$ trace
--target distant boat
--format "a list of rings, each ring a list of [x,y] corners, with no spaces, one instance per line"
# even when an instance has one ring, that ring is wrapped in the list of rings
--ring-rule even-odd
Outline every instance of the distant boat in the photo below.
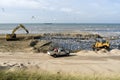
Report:
[[[44,23],[42,24],[49,25],[54,24],[52,23]]]

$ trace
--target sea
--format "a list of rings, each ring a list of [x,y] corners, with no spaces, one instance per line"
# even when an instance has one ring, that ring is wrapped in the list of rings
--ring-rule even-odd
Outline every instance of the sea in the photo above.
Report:
[[[119,36],[120,34],[120,24],[107,24],[99,23],[101,24],[95,23],[24,23],[23,25],[28,29],[30,33],[34,34],[35,33],[53,33],[68,32],[79,32],[77,33],[82,32],[86,32],[95,34],[99,34],[103,36]],[[7,34],[11,33],[14,28],[18,25],[17,23],[13,24],[11,23],[9,24],[0,24],[0,34]],[[25,32],[24,30],[20,29],[17,31],[15,32],[18,33],[24,34]]]
[[[70,33],[75,32],[79,33],[83,32],[87,33],[98,34],[104,37],[116,37],[118,38],[114,40],[110,40],[111,48],[112,49],[120,49],[120,24],[107,24],[99,23],[101,24],[93,23],[24,23],[23,25],[30,31],[28,32],[32,34],[41,33],[57,33],[66,32]],[[52,39],[54,40],[48,39],[51,41],[55,43],[55,44],[60,46],[66,49],[73,50],[92,50],[92,47],[91,47],[95,42],[95,40],[80,40],[79,42],[75,39],[69,39],[65,40],[61,39]],[[11,24],[0,24],[0,34],[7,34],[11,33],[14,28],[20,24],[13,24],[9,23]],[[24,30],[20,29],[15,33],[18,34],[16,33],[25,34],[26,32]]]

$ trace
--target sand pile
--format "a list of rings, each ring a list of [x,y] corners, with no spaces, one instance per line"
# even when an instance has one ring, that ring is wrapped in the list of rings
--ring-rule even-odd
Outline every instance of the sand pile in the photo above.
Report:
[[[98,51],[83,50],[76,53],[79,55],[90,55],[94,56],[99,55],[97,56],[106,55],[120,55],[120,50],[118,49],[113,49],[109,51],[105,50],[106,49],[102,49]]]
[[[109,52],[112,54],[118,54],[119,55],[120,54],[120,50],[118,49],[114,49]]]

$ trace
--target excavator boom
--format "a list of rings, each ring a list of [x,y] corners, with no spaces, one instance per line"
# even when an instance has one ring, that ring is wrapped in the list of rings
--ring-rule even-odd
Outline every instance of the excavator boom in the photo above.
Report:
[[[19,28],[23,28],[27,33],[28,35],[29,31],[24,27],[25,26],[21,24],[17,26],[12,32],[12,34],[16,34],[15,33]]]

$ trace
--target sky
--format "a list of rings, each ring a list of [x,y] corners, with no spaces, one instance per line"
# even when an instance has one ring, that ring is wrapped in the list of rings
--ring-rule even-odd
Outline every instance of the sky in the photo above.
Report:
[[[0,23],[120,23],[120,0],[0,0]]]

